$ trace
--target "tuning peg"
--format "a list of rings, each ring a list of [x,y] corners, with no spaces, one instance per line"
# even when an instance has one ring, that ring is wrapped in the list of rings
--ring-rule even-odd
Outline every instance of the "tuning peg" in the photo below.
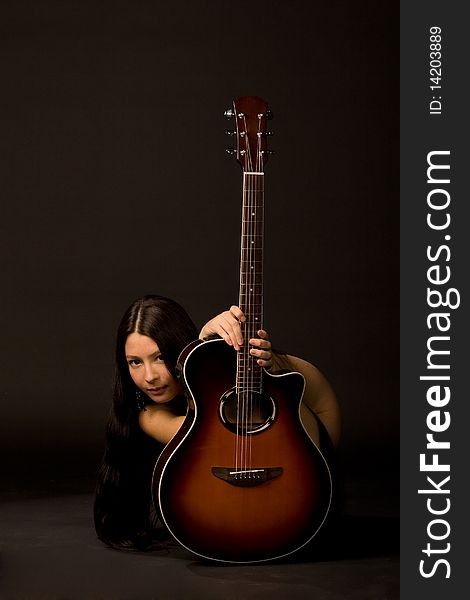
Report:
[[[262,150],[261,153],[263,154],[270,155],[275,154],[275,151],[273,150]]]
[[[229,108],[224,111],[224,116],[229,119],[235,116],[235,112],[234,112],[233,108]]]
[[[225,133],[226,135],[231,136],[236,135],[236,131],[234,130],[226,130]]]
[[[265,113],[259,113],[258,116],[260,118],[266,118],[264,119],[269,120],[273,119],[274,116],[272,111],[268,109]]]
[[[231,155],[232,155],[236,153],[236,150],[233,148],[226,148],[226,152]]]

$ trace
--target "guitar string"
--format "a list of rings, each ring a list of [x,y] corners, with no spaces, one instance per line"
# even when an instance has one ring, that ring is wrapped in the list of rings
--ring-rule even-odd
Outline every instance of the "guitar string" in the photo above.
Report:
[[[254,249],[253,254],[253,275],[251,284],[253,304],[252,310],[255,317],[253,317],[253,337],[257,337],[257,331],[263,327],[262,302],[262,271],[263,237],[262,233],[263,221],[264,197],[264,177],[258,174],[254,176],[253,197],[253,206],[251,211],[253,218]],[[252,406],[252,422],[255,409],[257,418],[261,418],[261,394],[262,370],[257,363],[255,358],[252,360],[253,368],[252,395],[254,399],[254,406]],[[256,173],[263,173],[263,157],[261,151],[261,137],[262,115],[258,115],[257,148]],[[253,447],[254,441],[253,436],[250,436],[250,465],[252,466]],[[258,322],[254,321],[259,318]]]
[[[250,348],[248,344],[248,340],[253,337],[253,333],[252,329],[254,325],[253,302],[253,294],[252,296],[254,269],[255,266],[254,221],[252,214],[254,209],[254,185],[256,178],[250,174],[250,186],[248,202],[249,220],[249,224],[250,232],[248,240],[249,244],[250,265],[254,267],[250,270],[250,275],[247,292],[247,296],[249,300],[249,309],[251,328],[247,336],[247,362],[249,366],[249,378],[247,394],[248,394],[248,402],[247,429],[252,429],[253,425],[253,405],[252,401],[253,395],[254,362],[250,354]],[[247,442],[247,454],[246,458],[247,464],[247,472],[250,473],[249,469],[251,466],[252,436],[247,434],[246,440]]]
[[[255,337],[258,330],[262,327],[262,322],[255,322],[258,317],[262,319],[262,295],[258,288],[262,285],[257,281],[262,274],[261,263],[259,272],[258,262],[262,262],[263,254],[261,230],[263,213],[259,216],[259,210],[263,211],[264,195],[264,183],[263,178],[253,175],[254,170],[245,115],[239,114],[243,118],[245,147],[245,169],[243,185],[242,240],[242,262],[240,276],[240,304],[247,316],[245,331],[245,343],[238,355],[237,374],[237,432],[235,468],[237,472],[240,467],[244,477],[249,476],[252,465],[252,450],[253,438],[247,432],[253,429],[254,408],[260,412],[259,399],[257,392],[261,393],[262,373],[250,351],[248,340]],[[263,157],[261,151],[261,135],[257,135],[256,160],[256,172],[261,174],[263,167]],[[258,115],[258,134],[261,134],[261,123],[262,115]],[[253,405],[253,398],[256,394],[255,407]],[[255,390],[257,378],[259,389]]]
[[[263,237],[262,233],[263,221],[264,189],[264,177],[258,174],[256,177],[257,184],[255,198],[255,208],[253,209],[256,246],[256,255],[254,280],[253,285],[253,296],[256,306],[256,310],[260,320],[257,325],[255,333],[263,327],[262,302],[261,292],[262,272],[262,262],[263,246]],[[261,137],[262,117],[258,114],[257,149],[257,165],[256,169],[258,173],[263,173],[263,157],[261,151]],[[261,367],[258,366],[255,359],[254,363],[258,380],[258,385],[256,391],[255,409],[257,413],[258,418],[262,417],[261,406]],[[252,457],[252,448],[249,453]],[[255,440],[251,440],[252,445]]]
[[[250,264],[254,267],[250,271],[249,295],[250,301],[250,309],[252,328],[250,332],[250,338],[255,338],[257,327],[255,322],[256,316],[256,300],[255,289],[257,274],[257,246],[258,242],[256,225],[257,225],[256,211],[257,209],[258,175],[251,175],[251,186],[249,214],[250,222],[250,242],[251,260]],[[255,383],[257,372],[257,364],[255,359],[249,353],[250,375],[250,411],[249,416],[250,426],[250,430],[253,430],[253,422],[255,390]],[[251,435],[247,439],[248,447],[247,458],[249,469],[253,466],[252,462],[253,442],[253,436]],[[254,170],[259,171],[259,149],[257,144],[256,157],[256,165]]]
[[[262,284],[258,281],[262,275],[262,245],[262,236],[260,231],[262,224],[262,209],[264,185],[263,178],[258,174],[262,172],[261,135],[261,115],[258,115],[258,120],[256,154],[256,165],[254,170],[250,153],[250,169],[256,171],[257,175],[251,174],[249,178],[250,184],[249,188],[248,203],[249,242],[250,265],[248,286],[246,293],[249,299],[249,308],[251,330],[247,337],[255,339],[258,330],[262,328],[262,323],[257,319],[262,319],[261,296],[258,287]],[[252,358],[247,345],[247,360],[249,371],[247,391],[249,402],[247,407],[248,413],[246,421],[251,431],[253,431],[254,419],[254,412],[261,410],[260,402],[261,382],[261,369],[253,356]],[[253,436],[246,434],[247,449],[246,456],[246,468],[247,476],[251,474],[254,441]],[[249,143],[247,143],[249,152]]]
[[[244,409],[243,419],[244,425],[244,454],[243,459],[244,479],[249,475],[248,467],[249,435],[248,435],[250,407],[252,380],[252,372],[248,340],[251,338],[252,318],[251,295],[249,291],[251,284],[251,276],[252,268],[248,269],[250,275],[247,279],[247,285],[245,289],[245,304],[247,315],[248,326],[244,342],[244,349],[245,377],[243,397],[244,399],[243,405]],[[247,237],[245,237],[245,246],[248,250],[248,265],[253,265],[252,238],[252,224],[253,222],[248,213],[248,226]],[[253,166],[248,131],[246,120],[246,116],[244,114],[245,147],[247,160],[246,164],[250,173],[253,171]],[[246,175],[246,182],[247,186],[246,193],[246,210],[250,211],[251,198],[252,192],[252,175]]]
[[[256,338],[258,330],[262,328],[262,308],[260,291],[262,272],[262,246],[263,240],[261,231],[263,214],[262,209],[264,184],[263,177],[258,174],[263,172],[261,148],[261,136],[262,116],[258,114],[257,140],[256,151],[256,171],[257,175],[253,175],[252,195],[250,212],[252,227],[253,240],[252,263],[254,268],[250,284],[250,297],[252,301],[253,328],[252,337]],[[261,369],[257,363],[255,358],[251,358],[252,370],[251,395],[252,403],[250,409],[250,427],[252,431],[255,413],[257,418],[261,417],[260,395],[261,389]],[[250,434],[249,445],[249,460],[250,468],[254,466],[252,462],[254,438]],[[260,321],[256,322],[259,317]]]
[[[250,348],[248,340],[255,337],[255,314],[254,297],[253,292],[255,279],[257,275],[256,268],[256,246],[257,242],[256,235],[256,219],[252,216],[255,212],[256,190],[257,176],[250,174],[249,178],[250,182],[248,201],[248,209],[249,237],[247,238],[249,242],[249,255],[250,273],[247,290],[248,304],[248,310],[250,317],[250,330],[247,336],[247,342],[246,350],[248,370],[247,400],[246,404],[247,416],[246,414],[247,431],[253,429],[253,407],[254,385],[256,374],[256,362],[250,353]],[[252,453],[253,435],[246,433],[246,457],[245,455],[247,477],[250,477],[252,464]],[[253,159],[249,142],[247,142],[248,150],[250,154],[249,159],[251,173],[257,169],[258,163],[258,152],[256,156],[256,165],[253,165]]]
[[[240,352],[237,353],[236,382],[236,428],[235,451],[235,469],[236,477],[238,477],[238,473],[241,468],[239,461],[241,454],[240,444],[241,438],[240,434],[242,425],[241,422],[240,408],[241,386],[241,373],[242,364],[240,358]],[[244,205],[245,183],[245,179],[243,176],[243,188],[242,192],[243,196],[242,205],[242,224],[241,231],[242,235],[241,240],[241,259],[243,258],[243,236],[244,230],[243,217]],[[240,289],[239,306],[242,307],[243,274],[243,262],[241,260],[240,265]],[[235,106],[235,116],[237,131],[239,131],[236,108]]]
[[[250,310],[252,317],[252,330],[250,333],[250,338],[255,338],[259,327],[259,322],[256,322],[258,311],[257,309],[256,282],[258,275],[258,246],[257,215],[258,203],[259,181],[260,176],[257,174],[252,176],[252,181],[250,199],[250,228],[251,226],[250,245],[253,269],[250,270],[251,274],[249,293],[250,301]],[[259,367],[257,364],[256,359],[249,354],[250,374],[250,401],[249,414],[250,430],[253,431],[254,419],[254,412],[257,402],[257,396],[255,386],[258,375]],[[249,435],[248,441],[248,449],[247,458],[249,469],[253,467],[252,461],[254,440],[253,435]],[[260,169],[259,162],[259,145],[257,142],[256,151],[256,163],[253,170],[258,174]],[[259,131],[259,121],[257,131]]]
[[[238,474],[241,467],[239,460],[241,457],[241,453],[240,444],[241,438],[240,434],[242,425],[240,411],[241,383],[241,372],[242,364],[240,358],[240,352],[237,353],[236,382],[236,426],[235,449],[235,473]],[[245,178],[243,178],[243,183],[242,220],[242,224],[241,231],[242,235],[241,240],[241,259],[243,258],[243,235],[244,231],[243,216],[244,206],[245,184]],[[242,307],[243,273],[243,262],[241,261],[240,266],[240,289],[239,306]],[[235,116],[237,131],[239,131],[237,110],[234,104],[235,112]]]
[[[255,193],[253,213],[255,240],[254,280],[252,285],[254,302],[256,306],[256,310],[260,320],[255,328],[254,334],[257,335],[257,330],[263,327],[262,303],[261,290],[260,290],[262,278],[262,263],[257,262],[263,258],[263,240],[262,229],[263,225],[264,191],[264,177],[257,174],[256,179],[257,184]],[[258,387],[256,394],[255,408],[258,418],[262,417],[261,408],[261,369],[254,359],[253,363],[258,379]],[[257,149],[257,163],[256,170],[259,174],[263,172],[263,168],[261,148],[261,137],[262,117],[258,114]],[[252,459],[252,445],[254,442],[251,435],[250,440],[250,464]],[[255,392],[253,384],[253,395]]]
[[[243,387],[244,379],[244,370],[245,366],[242,358],[243,348],[241,348],[237,355],[237,381],[238,385],[237,394],[237,429],[236,444],[237,452],[236,469],[237,473],[243,470],[243,428],[244,406],[244,391]],[[245,268],[244,260],[245,258],[245,243],[246,223],[244,223],[246,199],[246,174],[244,171],[243,175],[243,191],[242,214],[242,227],[240,277],[240,306],[244,311],[244,299],[243,295],[245,282],[243,275]],[[246,152],[246,143],[245,146],[245,172],[246,170],[246,162],[248,158]]]
[[[243,461],[244,449],[244,433],[243,429],[245,425],[244,421],[245,415],[245,387],[246,366],[243,353],[244,353],[243,345],[239,352],[239,357],[241,369],[241,376],[239,396],[239,401],[241,404],[241,425],[240,436],[241,442],[240,453],[240,469],[243,473],[244,467]],[[246,283],[246,263],[243,261],[243,270],[245,273],[243,286],[241,288],[242,295],[240,305],[243,311],[246,311],[245,300],[246,296],[244,295]],[[246,222],[244,222],[242,232],[242,260],[246,261]],[[247,178],[246,172],[244,173],[243,194],[243,218],[245,218],[246,208]],[[246,329],[245,326],[242,330],[244,337],[246,334]],[[245,153],[245,161],[247,157]]]

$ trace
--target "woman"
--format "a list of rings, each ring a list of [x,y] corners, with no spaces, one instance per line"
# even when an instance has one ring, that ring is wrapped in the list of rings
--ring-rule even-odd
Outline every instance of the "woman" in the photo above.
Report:
[[[210,320],[199,333],[185,310],[177,302],[161,296],[151,295],[138,299],[126,310],[118,329],[116,341],[114,393],[107,429],[107,445],[99,471],[94,506],[95,525],[99,539],[116,548],[142,550],[152,548],[164,532],[157,529],[157,520],[151,506],[150,490],[153,468],[159,453],[178,430],[184,420],[187,405],[182,386],[175,371],[178,356],[186,345],[198,338],[203,339],[213,336],[220,336],[237,351],[244,342],[241,324],[246,319],[239,307],[234,306]],[[339,435],[339,412],[335,397],[328,383],[316,368],[301,359],[286,355],[273,354],[266,330],[259,330],[259,338],[250,339],[251,352],[259,365],[267,369],[287,369],[300,371],[306,379],[306,387],[301,409],[302,421],[312,439],[319,444],[323,427],[335,446]]]

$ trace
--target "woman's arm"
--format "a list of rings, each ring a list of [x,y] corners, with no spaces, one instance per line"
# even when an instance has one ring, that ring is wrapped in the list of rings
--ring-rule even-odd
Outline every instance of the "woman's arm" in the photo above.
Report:
[[[334,446],[338,445],[341,432],[341,419],[339,405],[334,392],[324,375],[312,364],[300,358],[289,355],[275,355],[274,360],[276,367],[298,371],[305,377],[306,384],[301,406],[301,416],[303,424],[314,441],[318,443],[319,437],[318,425],[314,415],[322,422],[326,429]]]

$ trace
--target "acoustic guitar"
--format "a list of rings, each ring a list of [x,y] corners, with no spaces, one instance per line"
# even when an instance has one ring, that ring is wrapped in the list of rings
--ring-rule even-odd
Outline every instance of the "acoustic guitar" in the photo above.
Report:
[[[152,492],[155,507],[174,538],[182,545],[197,555],[210,560],[243,563],[267,561],[286,556],[302,548],[319,532],[329,512],[332,495],[332,478],[327,462],[319,449],[309,437],[300,420],[300,406],[305,384],[304,376],[296,372],[271,374],[259,366],[251,355],[246,340],[256,336],[263,325],[263,276],[264,168],[267,158],[267,121],[271,115],[266,102],[256,97],[238,98],[225,114],[234,120],[237,145],[233,151],[243,170],[242,211],[239,305],[247,318],[243,326],[244,345],[238,352],[221,339],[197,340],[185,348],[179,358],[177,367],[190,405],[182,427],[162,451],[154,470]]]

